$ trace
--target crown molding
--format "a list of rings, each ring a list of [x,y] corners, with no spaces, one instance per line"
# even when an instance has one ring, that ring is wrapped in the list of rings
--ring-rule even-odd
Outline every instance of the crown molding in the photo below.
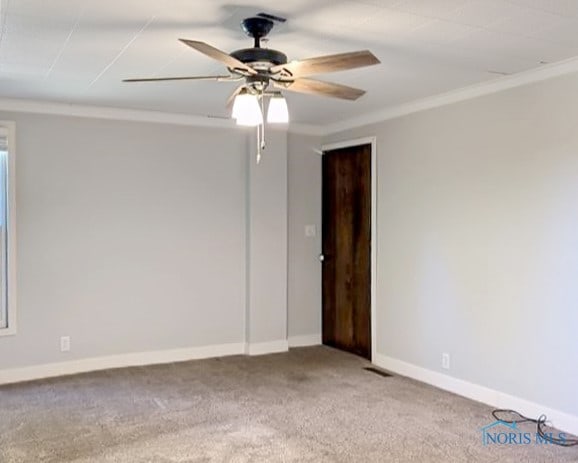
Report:
[[[562,61],[526,71],[461,88],[437,95],[395,106],[390,106],[375,112],[330,124],[322,126],[324,136],[359,127],[382,122],[414,113],[463,101],[549,79],[573,73],[578,72],[578,56]]]
[[[0,98],[0,111],[56,115],[91,118],[156,123],[189,126],[223,128],[238,128],[232,119],[155,111],[99,106],[72,104],[52,101]],[[320,136],[326,133],[322,126],[293,123],[288,126],[288,132]]]
[[[573,58],[515,74],[484,82],[430,97],[394,106],[389,106],[375,112],[325,125],[290,123],[287,130],[291,133],[319,136],[326,136],[344,131],[401,117],[418,112],[455,103],[568,74],[578,72],[578,57]],[[0,111],[6,111],[118,120],[157,123],[188,126],[222,128],[237,128],[233,120],[214,117],[112,107],[85,105],[48,101],[0,98]]]
[[[179,125],[205,127],[232,128],[236,127],[233,120],[212,117],[153,111],[100,106],[82,105],[48,101],[17,99],[0,99],[0,111],[7,111],[42,114],[58,115],[91,118],[146,122]]]

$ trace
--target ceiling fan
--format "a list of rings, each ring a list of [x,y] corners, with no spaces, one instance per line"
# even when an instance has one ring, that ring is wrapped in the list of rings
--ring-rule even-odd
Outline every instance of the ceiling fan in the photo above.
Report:
[[[270,97],[267,115],[267,123],[286,123],[290,120],[286,102],[279,90],[284,90],[331,97],[348,100],[356,100],[364,94],[364,90],[334,83],[307,78],[312,75],[358,68],[377,64],[381,62],[368,50],[330,55],[288,62],[286,55],[280,51],[261,47],[261,40],[269,34],[276,22],[286,22],[284,18],[260,12],[258,15],[244,19],[240,25],[246,34],[254,39],[254,47],[237,50],[228,54],[204,42],[184,39],[178,39],[184,44],[226,65],[229,75],[140,78],[127,79],[123,82],[147,82],[192,80],[243,81],[228,98],[227,107],[232,106],[232,116],[238,125],[257,126],[257,162],[261,161],[261,152],[265,147],[264,130],[264,98]],[[268,90],[271,85],[275,90]]]
[[[229,75],[171,77],[125,79],[124,82],[144,82],[190,80],[244,81],[228,99],[228,106],[240,95],[279,96],[279,92],[268,92],[269,85],[277,89],[319,95],[348,100],[356,100],[364,94],[363,90],[339,84],[311,79],[307,77],[316,74],[347,70],[381,63],[370,51],[366,50],[318,57],[288,62],[286,55],[279,51],[261,47],[261,40],[268,35],[277,21],[284,23],[286,19],[260,12],[257,16],[245,18],[240,25],[247,35],[255,39],[253,48],[240,49],[228,54],[204,42],[184,39],[178,39],[184,44],[222,63],[227,67]]]

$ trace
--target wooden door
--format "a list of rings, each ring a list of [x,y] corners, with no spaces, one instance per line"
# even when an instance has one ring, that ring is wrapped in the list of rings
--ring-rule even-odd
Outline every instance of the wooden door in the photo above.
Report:
[[[369,359],[371,355],[371,249],[371,144],[326,151],[323,156],[323,222],[322,226],[323,258],[322,282],[323,288],[322,335],[324,344],[348,351]]]

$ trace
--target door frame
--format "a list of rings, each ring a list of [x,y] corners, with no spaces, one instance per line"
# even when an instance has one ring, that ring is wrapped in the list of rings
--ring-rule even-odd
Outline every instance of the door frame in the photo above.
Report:
[[[325,152],[354,146],[371,144],[371,237],[370,241],[371,251],[371,267],[370,276],[371,280],[370,289],[371,345],[371,362],[375,363],[376,358],[377,334],[376,324],[377,292],[377,143],[376,136],[371,136],[362,138],[350,139],[333,143],[323,144],[321,147],[321,155],[325,155]],[[322,221],[320,226],[324,227]]]

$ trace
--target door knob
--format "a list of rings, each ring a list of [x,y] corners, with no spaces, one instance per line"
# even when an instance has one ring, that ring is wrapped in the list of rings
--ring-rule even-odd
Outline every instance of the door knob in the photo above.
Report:
[[[319,261],[322,262],[325,260],[325,255],[323,254],[319,254]]]

